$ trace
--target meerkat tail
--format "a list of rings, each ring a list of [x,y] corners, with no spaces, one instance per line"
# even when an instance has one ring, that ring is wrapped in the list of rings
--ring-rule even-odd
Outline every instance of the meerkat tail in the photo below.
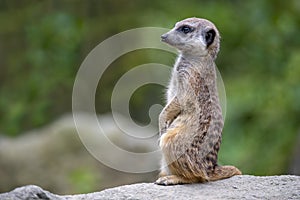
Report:
[[[216,166],[215,170],[214,171],[209,177],[209,181],[213,181],[218,180],[229,178],[235,175],[241,175],[242,173],[239,169],[233,166]]]

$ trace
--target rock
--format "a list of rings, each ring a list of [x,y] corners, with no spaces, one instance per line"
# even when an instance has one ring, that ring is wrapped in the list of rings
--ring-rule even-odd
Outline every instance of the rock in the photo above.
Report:
[[[92,200],[97,199],[102,200],[120,200],[122,199],[141,200],[172,199],[185,200],[199,200],[203,199],[207,200],[214,199],[278,199],[282,200],[289,199],[300,199],[300,176],[293,176],[287,175],[277,176],[259,177],[246,175],[242,175],[223,180],[200,184],[193,184],[170,186],[160,186],[153,183],[144,183],[122,186],[104,190],[100,192],[85,194],[62,196],[53,194],[33,185],[18,188],[8,193],[0,194],[0,200],[8,200],[12,199],[16,200],[27,199],[62,200]]]
[[[46,200],[61,200],[65,199],[64,197],[60,197],[57,195],[51,194],[50,192],[46,191],[39,187],[34,185],[29,185],[23,187],[17,188],[12,191],[8,193],[2,194],[0,194],[0,199],[3,200]]]

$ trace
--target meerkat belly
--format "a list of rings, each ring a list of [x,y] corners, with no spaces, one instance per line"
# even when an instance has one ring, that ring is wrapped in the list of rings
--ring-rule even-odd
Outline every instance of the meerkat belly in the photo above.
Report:
[[[202,177],[206,177],[205,169],[201,165],[202,162],[200,157],[198,155],[199,152],[191,146],[193,144],[194,138],[197,134],[192,127],[194,126],[193,122],[196,122],[190,118],[191,114],[185,115],[184,114],[178,116],[172,123],[170,127],[167,129],[166,133],[162,135],[160,142],[160,147],[161,147],[164,158],[168,165],[169,171],[173,174],[181,175],[187,178],[196,177],[194,176]]]
[[[184,134],[186,127],[186,126],[184,123],[184,117],[181,115],[179,115],[172,123],[167,129],[165,134],[162,135],[160,139],[160,147],[164,149],[173,145],[176,140],[180,137],[181,134]]]

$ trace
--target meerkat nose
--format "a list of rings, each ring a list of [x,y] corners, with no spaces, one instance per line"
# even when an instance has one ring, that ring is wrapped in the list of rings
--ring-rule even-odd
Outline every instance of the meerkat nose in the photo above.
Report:
[[[164,34],[161,36],[161,40],[164,41],[167,39],[168,35],[166,34]]]

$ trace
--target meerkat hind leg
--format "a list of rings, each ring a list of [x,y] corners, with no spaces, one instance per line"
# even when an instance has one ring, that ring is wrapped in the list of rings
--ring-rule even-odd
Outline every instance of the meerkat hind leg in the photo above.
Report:
[[[158,178],[160,179],[157,179],[155,183],[159,185],[163,185],[167,186],[168,185],[185,184],[189,183],[198,182],[196,181],[191,179],[187,179],[183,177],[175,175],[167,175],[169,176],[165,176]]]

